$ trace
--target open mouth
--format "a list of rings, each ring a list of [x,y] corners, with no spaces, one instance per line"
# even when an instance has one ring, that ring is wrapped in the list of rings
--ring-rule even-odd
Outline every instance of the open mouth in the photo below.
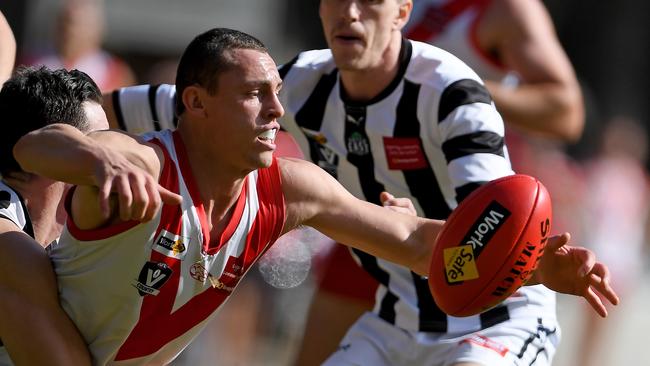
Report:
[[[273,128],[265,131],[258,135],[258,137],[261,141],[273,143],[277,133],[277,129]]]

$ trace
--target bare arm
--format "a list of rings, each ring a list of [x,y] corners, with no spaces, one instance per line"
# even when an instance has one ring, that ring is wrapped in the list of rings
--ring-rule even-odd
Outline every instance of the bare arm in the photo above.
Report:
[[[16,52],[16,42],[12,31],[4,15],[0,11],[0,85],[10,77],[14,67]]]
[[[75,128],[64,124],[54,124],[32,132],[22,137],[14,147],[14,154],[23,170],[79,186],[75,192],[73,203],[73,219],[80,228],[89,229],[101,226],[113,220],[119,209],[119,217],[122,221],[133,220],[146,221],[152,218],[160,207],[162,201],[173,203],[181,202],[179,196],[168,191],[157,183],[163,159],[162,152],[154,145],[145,143],[134,137],[118,131],[99,131],[86,136]],[[109,204],[109,195],[114,191],[118,197],[119,207]],[[78,215],[78,210],[74,207],[84,207],[84,215]],[[99,202],[92,206],[84,201]],[[75,202],[83,202],[81,206],[75,205]]]
[[[0,337],[15,364],[34,365],[90,365],[90,357],[85,343],[74,325],[59,304],[56,279],[47,255],[41,246],[7,219],[0,219],[0,300]]]
[[[428,275],[429,263],[436,238],[444,222],[421,218],[399,212],[357,199],[348,192],[333,178],[315,165],[305,161],[294,159],[279,159],[282,173],[283,190],[287,204],[287,224],[284,231],[288,231],[302,224],[313,227],[335,240],[377,256],[406,266],[423,275]]]
[[[479,26],[478,33],[481,45],[489,52],[494,52],[507,68],[516,72],[520,76],[521,84],[514,88],[507,87],[495,82],[485,82],[506,122],[531,132],[571,142],[577,141],[581,135],[584,127],[584,108],[582,94],[573,68],[557,37],[549,14],[540,1],[498,0],[491,4]]]

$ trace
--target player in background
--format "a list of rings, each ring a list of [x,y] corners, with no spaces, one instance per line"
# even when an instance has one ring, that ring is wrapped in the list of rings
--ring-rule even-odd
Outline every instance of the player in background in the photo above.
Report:
[[[0,135],[0,171],[2,178],[0,185],[0,315],[0,365],[24,364],[29,365],[81,365],[90,364],[90,357],[84,342],[74,325],[60,306],[55,276],[44,248],[59,237],[65,220],[62,198],[67,188],[66,184],[22,171],[12,155],[12,148],[18,139],[28,132],[63,120],[81,131],[89,131],[107,128],[108,124],[101,106],[101,94],[95,83],[84,73],[74,70],[69,72],[64,70],[51,71],[44,68],[22,68],[4,84],[0,93],[0,114],[6,122]]]
[[[16,41],[13,33],[4,15],[0,11],[0,85],[11,76],[15,62],[16,52]]]
[[[94,362],[128,361],[166,363],[172,360],[190,341],[231,292],[256,258],[281,234],[303,224],[313,226],[333,238],[410,267],[419,273],[427,273],[431,251],[442,222],[402,214],[354,198],[325,172],[306,161],[273,157],[275,131],[280,128],[277,121],[284,113],[277,94],[282,83],[273,60],[259,41],[243,33],[226,29],[214,29],[196,37],[183,54],[177,75],[179,128],[150,134],[140,138],[111,130],[85,135],[65,125],[49,126],[24,136],[14,148],[15,157],[27,171],[78,184],[68,203],[69,215],[67,229],[51,253],[60,287],[62,304],[89,343]],[[619,302],[608,283],[607,268],[583,248],[566,246],[568,235],[552,238],[533,280],[587,298],[597,311],[604,315],[604,307],[593,291],[603,292],[610,302]],[[70,166],[72,156],[80,163]],[[119,197],[109,199],[111,190]]]
[[[581,92],[572,67],[558,40],[547,12],[540,2],[525,3],[509,0],[450,0],[416,1],[411,18],[404,31],[406,38],[424,41],[443,48],[463,60],[482,78],[506,124],[522,132],[569,142],[578,140],[584,125],[584,114]],[[350,261],[341,248],[336,248],[331,265],[327,267],[321,288],[315,296],[307,325],[308,334],[329,334],[333,337],[344,332],[345,318],[352,318],[366,307],[369,299],[360,294],[367,293],[368,284],[364,274],[355,273]],[[296,364],[305,365],[319,364],[328,346],[330,338],[326,335],[317,339],[307,336]],[[509,133],[508,141],[520,146],[521,140]],[[340,281],[341,273],[350,278],[363,278],[359,281]],[[518,156],[514,156],[516,167],[527,168]],[[509,150],[511,157],[518,154],[516,150]],[[547,356],[552,357],[552,350],[547,348]],[[327,312],[322,311],[326,307],[334,310]],[[337,314],[336,320],[327,314]]]
[[[59,5],[54,32],[55,38],[53,48],[49,53],[28,55],[24,63],[32,65],[44,65],[52,69],[64,68],[69,69],[79,69],[89,74],[95,81],[102,91],[105,91],[134,84],[135,78],[131,68],[120,58],[108,52],[102,48],[105,22],[104,17],[104,0],[62,0]]]

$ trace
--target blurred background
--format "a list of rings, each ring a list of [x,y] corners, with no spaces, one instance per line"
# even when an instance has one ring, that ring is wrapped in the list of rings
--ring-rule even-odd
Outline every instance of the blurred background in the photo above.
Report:
[[[622,295],[622,303],[606,321],[594,319],[582,300],[560,295],[558,311],[563,328],[563,339],[555,363],[559,366],[577,365],[579,355],[595,340],[584,335],[603,335],[587,365],[650,365],[650,353],[644,352],[645,330],[650,328],[650,287],[641,285],[650,279],[648,267],[647,220],[647,140],[649,128],[650,42],[650,2],[639,0],[621,0],[614,2],[546,0],[545,4],[550,12],[560,39],[575,68],[584,93],[587,113],[586,128],[581,140],[572,146],[550,146],[546,143],[532,142],[526,169],[540,177],[553,195],[557,230],[572,231],[575,242],[593,244],[592,249],[613,268],[615,286]],[[14,31],[18,44],[18,64],[45,64],[51,67],[78,68],[88,72],[106,92],[120,86],[146,83],[173,83],[177,58],[195,34],[216,26],[235,28],[256,36],[265,43],[278,63],[289,61],[298,51],[325,47],[320,27],[317,0],[106,0],[98,5],[84,0],[3,0],[0,7]],[[302,242],[304,255],[291,258],[270,255],[261,272],[256,267],[214,321],[219,326],[209,327],[174,364],[269,365],[290,365],[301,339],[304,319],[314,287],[314,273],[319,263],[311,257],[328,250],[328,245],[311,233]],[[278,264],[290,269],[278,275]],[[281,281],[269,277],[269,270],[281,277]]]

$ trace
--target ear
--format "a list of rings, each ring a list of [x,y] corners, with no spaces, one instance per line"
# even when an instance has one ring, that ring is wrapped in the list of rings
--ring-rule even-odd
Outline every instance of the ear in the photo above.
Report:
[[[396,30],[400,30],[406,25],[409,20],[413,5],[412,0],[401,0],[399,6],[399,11],[398,15],[395,19],[394,24]]]
[[[199,87],[195,86],[187,86],[183,91],[182,96],[182,100],[185,107],[185,113],[197,116],[205,116],[205,108],[202,97],[203,93],[203,89]]]

